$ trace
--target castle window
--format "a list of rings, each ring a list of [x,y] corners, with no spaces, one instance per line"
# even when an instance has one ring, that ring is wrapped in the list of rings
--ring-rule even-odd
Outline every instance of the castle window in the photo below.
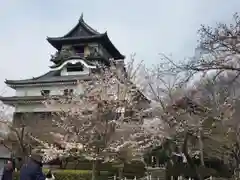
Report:
[[[68,65],[67,63],[67,72],[73,72],[84,71],[84,66],[80,63],[73,64],[69,63]]]
[[[73,89],[65,89],[64,92],[64,96],[74,95],[73,94]]]
[[[41,90],[41,95],[44,96],[49,96],[50,92],[50,90]]]
[[[82,56],[84,53],[84,46],[77,46],[73,49],[75,49],[76,54]]]
[[[40,119],[42,120],[49,119],[50,119],[51,115],[51,113],[49,112],[42,112],[38,114]]]

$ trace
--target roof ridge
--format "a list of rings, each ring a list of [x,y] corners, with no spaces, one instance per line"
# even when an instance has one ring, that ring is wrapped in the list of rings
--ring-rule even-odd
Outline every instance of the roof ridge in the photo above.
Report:
[[[82,13],[78,22],[70,31],[63,36],[62,37],[66,38],[68,36],[77,28],[82,25],[83,27],[94,35],[102,34],[100,33],[99,32],[95,30],[84,21],[83,17],[83,13]]]
[[[80,17],[79,20],[79,21],[83,20],[83,12],[82,12]]]
[[[53,70],[51,70],[39,76],[31,78],[35,80],[37,79],[41,79],[39,78],[46,76],[48,74],[53,72]]]
[[[82,39],[95,38],[100,37],[106,34],[104,33],[101,34],[100,32],[99,34],[87,36],[73,37],[47,37],[47,40],[60,39],[62,40],[67,39],[71,39],[69,40],[74,39]]]
[[[102,34],[100,33],[96,30],[94,29],[84,21],[83,16],[81,20],[81,21],[85,27],[93,33],[97,35],[98,34]]]
[[[5,83],[9,82],[18,81],[26,81],[33,80],[37,80],[49,74],[55,72],[52,70],[49,71],[43,74],[36,77],[24,79],[20,80],[22,79],[18,80],[9,80],[5,79]]]

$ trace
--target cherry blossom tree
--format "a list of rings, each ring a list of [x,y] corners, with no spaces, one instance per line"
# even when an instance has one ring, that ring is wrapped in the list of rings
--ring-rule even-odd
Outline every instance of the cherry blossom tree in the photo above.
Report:
[[[210,98],[206,96],[206,85],[203,86],[204,79],[197,81],[193,84],[189,85],[183,76],[179,76],[174,71],[164,71],[162,65],[150,70],[145,71],[146,79],[146,89],[150,96],[147,96],[152,99],[152,103],[153,107],[150,110],[154,118],[151,118],[145,127],[153,138],[156,137],[163,136],[167,140],[171,140],[178,148],[178,152],[173,152],[169,154],[177,153],[180,154],[185,158],[187,163],[195,172],[199,180],[203,178],[199,168],[194,162],[193,158],[197,155],[201,161],[201,166],[204,167],[204,153],[206,149],[210,150],[208,153],[212,153],[215,157],[219,157],[222,152],[224,148],[219,148],[227,145],[222,141],[218,141],[226,136],[226,128],[223,128],[223,122],[230,120],[233,114],[232,99],[227,97],[221,97],[222,94],[215,92],[214,96]],[[218,149],[222,149],[220,152],[214,152],[212,147],[209,149],[208,144],[210,142],[218,142]],[[206,139],[213,139],[207,143]],[[217,125],[217,132],[214,127]]]
[[[139,151],[137,151],[138,145],[135,134],[139,134],[138,139],[142,138],[144,136],[144,132],[141,127],[143,118],[143,109],[147,107],[149,102],[132,82],[133,77],[135,72],[131,70],[132,74],[128,73],[124,66],[119,66],[113,63],[110,68],[100,69],[98,73],[93,75],[91,81],[79,81],[78,86],[83,90],[80,94],[76,93],[76,94],[73,93],[63,97],[50,97],[45,103],[47,107],[51,108],[52,106],[61,105],[60,111],[53,113],[53,124],[58,127],[52,133],[53,135],[60,134],[61,140],[58,142],[62,145],[60,147],[53,143],[51,144],[36,138],[45,148],[44,149],[46,160],[49,161],[49,157],[53,158],[71,156],[80,157],[80,156],[91,161],[92,165],[93,174],[92,178],[95,179],[95,175],[96,165],[98,161],[109,161],[107,162],[117,161],[121,163],[120,175],[125,162],[135,158],[139,155]]]
[[[237,105],[239,100],[239,89],[235,86],[239,84],[239,37],[239,16],[236,12],[233,17],[233,22],[230,24],[218,23],[216,27],[202,26],[199,32],[200,38],[199,45],[196,49],[196,53],[194,57],[186,59],[181,62],[174,61],[169,56],[162,55],[164,62],[161,66],[162,67],[161,72],[170,72],[174,74],[180,74],[183,79],[182,83],[192,86],[197,82],[201,82],[195,87],[194,94],[196,95],[202,94],[198,100],[198,106],[200,105],[208,109],[206,117],[205,113],[201,113],[201,116],[206,118],[206,124],[214,126],[212,128],[208,128],[211,133],[209,133],[208,138],[213,139],[218,144],[213,152],[213,145],[207,153],[214,152],[214,156],[219,157],[222,152],[226,151],[230,154],[235,154],[235,158],[238,151],[237,148],[238,127],[235,114],[238,107]],[[188,97],[188,102],[196,102],[196,98]],[[204,149],[208,148],[209,143],[203,143]],[[235,153],[228,152],[234,148]],[[214,133],[215,133],[215,137],[211,138]],[[213,121],[209,121],[209,116]],[[229,144],[234,144],[234,147],[233,147]],[[234,142],[231,141],[230,136]],[[221,149],[219,146],[221,143]],[[222,84],[224,80],[224,85]],[[227,129],[228,126],[229,132]]]
[[[203,149],[207,149],[208,143],[203,143],[201,136],[211,138],[215,133],[214,141],[222,145],[222,147],[226,145],[226,122],[231,122],[237,97],[225,93],[226,86],[231,87],[233,82],[237,81],[239,74],[239,15],[235,14],[233,17],[233,23],[228,25],[223,23],[218,23],[217,27],[213,28],[208,26],[202,26],[199,31],[200,39],[198,48],[194,57],[186,59],[181,62],[173,60],[168,56],[161,54],[163,63],[153,70],[153,72],[147,70],[145,74],[151,73],[147,77],[148,90],[158,106],[157,111],[161,120],[165,122],[168,126],[167,130],[169,133],[169,121],[163,118],[171,119],[170,124],[175,118],[176,123],[173,128],[180,130],[178,131],[170,131],[176,134],[182,134],[182,131],[187,133],[185,138],[189,138],[189,134],[194,135],[198,141],[202,165],[204,165],[203,156]],[[216,80],[218,84],[220,78],[223,79],[223,78],[227,79],[227,83],[224,88],[220,87],[217,87],[216,83],[211,83]],[[226,148],[214,148],[220,150],[221,154]],[[214,156],[219,157],[219,153],[214,152]],[[209,92],[209,87],[216,90],[218,90]],[[169,86],[169,82],[174,82],[173,86]],[[176,124],[179,128],[175,128]]]
[[[239,112],[239,82],[239,78],[236,78],[233,83],[232,80],[235,75],[228,71],[227,76],[219,76],[217,80],[210,82],[215,85],[208,88],[212,92],[212,96],[218,94],[219,94],[219,102],[223,101],[224,99],[228,99],[228,101],[231,101],[232,111],[232,117],[227,121],[222,122],[223,126],[222,129],[224,129],[224,136],[221,136],[221,141],[222,143],[225,147],[225,154],[227,155],[230,162],[229,163],[232,167],[234,169],[238,168],[240,163],[239,158],[239,124],[238,120]]]

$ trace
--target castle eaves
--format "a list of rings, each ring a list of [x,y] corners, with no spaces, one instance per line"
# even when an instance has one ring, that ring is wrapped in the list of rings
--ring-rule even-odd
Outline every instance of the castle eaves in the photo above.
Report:
[[[5,83],[11,87],[15,87],[29,85],[39,85],[43,84],[60,83],[72,83],[83,80],[86,81],[91,80],[94,78],[90,75],[76,75],[60,76],[60,71],[50,71],[45,74],[41,76],[30,79],[18,80],[6,80]]]

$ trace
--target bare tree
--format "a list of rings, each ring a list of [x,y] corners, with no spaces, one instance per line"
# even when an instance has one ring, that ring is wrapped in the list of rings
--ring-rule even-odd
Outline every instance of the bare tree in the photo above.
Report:
[[[17,165],[20,169],[22,162],[23,164],[30,154],[32,149],[37,146],[36,142],[31,138],[32,130],[24,121],[26,116],[25,115],[21,117],[22,118],[18,120],[24,123],[20,123],[17,125],[12,122],[12,116],[11,114],[7,114],[7,109],[2,107],[1,112],[1,118],[0,120],[1,132],[0,136],[2,145],[6,147],[14,156],[21,159],[21,163],[20,161]]]
[[[16,163],[17,168],[20,168],[28,159],[34,149],[41,149],[42,145],[42,144],[37,141],[34,137],[37,137],[37,139],[45,139],[47,138],[43,138],[43,134],[32,127],[27,123],[27,119],[29,118],[33,120],[34,116],[30,117],[26,114],[24,114],[21,118],[22,123],[16,124],[10,121],[1,121],[0,123],[6,127],[8,133],[2,134],[1,139],[2,144],[9,149],[9,150],[16,159]],[[47,139],[49,140],[47,141],[52,141],[50,138],[54,139],[50,135]]]
[[[179,73],[185,76],[185,81],[188,81],[195,77],[199,78],[199,75],[204,76],[207,74],[211,74],[215,80],[220,74],[225,75],[230,73],[232,79],[229,83],[233,82],[238,78],[240,74],[239,61],[239,57],[240,25],[240,21],[239,14],[235,13],[233,16],[233,22],[229,24],[222,23],[218,23],[216,27],[213,27],[202,25],[198,32],[199,36],[200,36],[199,43],[196,49],[195,55],[191,58],[187,58],[183,61],[178,61],[171,59],[172,58],[161,53],[161,58],[165,62],[161,64],[165,71],[170,71],[175,73]]]
[[[219,154],[226,150],[226,128],[226,120],[233,120],[232,116],[237,98],[236,94],[233,97],[229,90],[233,90],[239,94],[237,88],[232,88],[232,83],[238,81],[240,73],[239,64],[239,40],[240,20],[238,14],[233,15],[233,23],[229,25],[221,23],[218,23],[216,28],[212,28],[207,26],[202,26],[199,31],[200,39],[198,48],[194,57],[183,61],[184,62],[176,62],[169,57],[162,54],[163,63],[160,64],[158,70],[155,69],[157,76],[162,82],[159,89],[159,82],[156,87],[149,83],[151,91],[161,108],[158,112],[161,119],[165,121],[162,114],[167,114],[172,116],[172,122],[174,118],[178,125],[180,124],[184,127],[181,131],[186,132],[184,138],[185,139],[193,135],[199,140],[199,145],[202,165],[204,165],[203,159],[203,149],[207,149],[208,143],[203,143],[201,136],[207,137],[217,143],[219,148],[214,148],[220,150],[217,154],[215,149],[215,156],[219,158]],[[174,76],[181,77],[174,88],[174,93],[177,93],[179,97],[174,96],[171,89],[171,98],[167,92],[159,102],[159,96],[157,92],[169,91],[164,84],[166,84],[166,78],[162,78],[166,73]],[[225,83],[224,88],[216,84],[224,79]],[[163,107],[167,105],[168,108],[164,111]],[[213,95],[206,97],[206,93]],[[206,85],[206,81],[208,81],[208,88]],[[194,85],[196,86],[193,88],[188,88]],[[175,134],[182,134],[180,131]],[[213,148],[211,146],[211,152],[213,152]],[[210,78],[206,76],[210,74]],[[183,119],[179,118],[183,115]],[[234,128],[236,131],[236,123]],[[187,153],[184,154],[187,158]],[[214,81],[218,82],[213,84]],[[195,84],[199,81],[198,85]],[[164,90],[161,89],[165,86]],[[213,89],[218,91],[213,91]],[[213,139],[213,134],[215,135]]]

